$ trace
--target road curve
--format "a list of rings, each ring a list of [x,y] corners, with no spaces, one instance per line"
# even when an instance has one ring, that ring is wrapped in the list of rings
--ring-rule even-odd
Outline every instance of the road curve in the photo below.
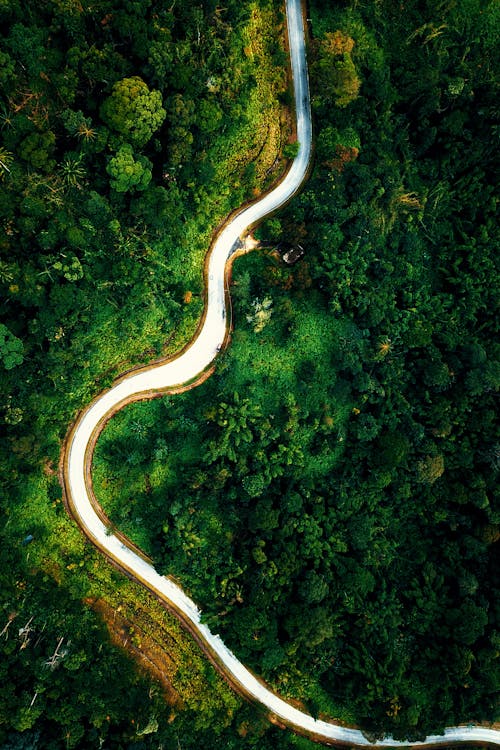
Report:
[[[367,747],[408,747],[410,743],[395,741],[389,736],[372,744],[360,730],[318,720],[291,705],[270,690],[239,661],[220,639],[201,623],[199,609],[180,587],[158,573],[149,561],[123,537],[111,532],[105,518],[96,506],[91,483],[91,463],[95,442],[107,419],[131,400],[150,397],[164,391],[173,391],[194,380],[210,366],[225,340],[227,329],[225,279],[228,262],[240,248],[242,239],[255,224],[287,202],[299,189],[307,173],[311,154],[312,132],[301,0],[286,0],[288,35],[296,108],[296,123],[299,151],[284,179],[270,192],[254,203],[236,213],[218,235],[208,254],[206,268],[206,294],[204,319],[192,343],[175,358],[163,363],[133,371],[117,381],[111,388],[100,395],[79,415],[66,437],[61,464],[61,478],[68,508],[84,533],[105,555],[131,577],[144,585],[183,621],[221,672],[238,691],[249,699],[266,707],[275,721],[329,744],[337,743]],[[444,735],[431,736],[413,746],[476,742],[500,745],[500,731],[480,726],[468,725],[446,729]]]

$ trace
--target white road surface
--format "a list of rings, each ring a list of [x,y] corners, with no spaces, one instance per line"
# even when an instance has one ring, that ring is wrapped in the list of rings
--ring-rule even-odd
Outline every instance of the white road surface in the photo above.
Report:
[[[305,178],[310,161],[312,133],[301,0],[286,0],[290,53],[295,95],[299,152],[284,179],[268,194],[236,215],[220,234],[210,252],[205,320],[195,340],[179,357],[161,365],[131,373],[97,398],[79,417],[68,439],[63,474],[66,495],[74,515],[85,534],[126,571],[162,597],[188,619],[234,680],[244,687],[245,692],[262,704],[282,722],[330,741],[363,746],[409,746],[388,737],[374,745],[358,730],[315,719],[280,698],[255,678],[224,644],[218,635],[214,635],[200,620],[200,610],[180,587],[161,575],[147,562],[109,531],[96,513],[90,499],[86,478],[92,450],[88,445],[103,419],[128,397],[179,385],[191,380],[207,368],[216,356],[225,339],[227,322],[225,287],[225,270],[227,262],[250,227],[288,201],[299,188]],[[477,742],[500,744],[500,731],[478,726],[469,725],[447,729],[444,735],[426,737],[425,744],[446,744],[452,742]]]

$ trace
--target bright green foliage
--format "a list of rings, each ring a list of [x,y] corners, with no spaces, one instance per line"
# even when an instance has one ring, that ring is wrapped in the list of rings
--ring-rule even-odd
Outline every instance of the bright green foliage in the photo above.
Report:
[[[149,141],[154,132],[160,128],[165,118],[166,113],[162,106],[162,99],[161,92],[156,90],[150,91],[146,83],[138,75],[118,81],[114,86],[110,96],[105,100],[100,109],[101,118],[114,130],[123,136],[125,140],[137,147],[142,147]]]
[[[53,263],[52,268],[62,274],[65,279],[71,282],[80,280],[83,276],[83,269],[80,261],[77,256],[65,255],[61,255],[62,259]]]
[[[145,156],[136,156],[135,158],[131,144],[123,144],[120,148],[117,153],[110,161],[106,168],[108,173],[111,177],[110,184],[112,188],[118,192],[127,192],[142,191],[146,189],[150,182],[152,177],[152,164]]]
[[[13,335],[5,325],[0,324],[0,356],[5,369],[9,370],[23,363],[23,343],[17,337]]]

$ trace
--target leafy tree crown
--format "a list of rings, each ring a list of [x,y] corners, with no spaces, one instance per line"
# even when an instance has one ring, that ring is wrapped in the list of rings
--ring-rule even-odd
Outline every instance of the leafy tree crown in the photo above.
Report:
[[[149,141],[153,133],[160,128],[165,118],[166,113],[162,106],[162,97],[160,91],[156,90],[150,91],[146,83],[138,75],[129,78],[125,78],[115,83],[111,94],[103,103],[100,110],[101,117],[107,125],[120,134],[136,147],[141,147]]]

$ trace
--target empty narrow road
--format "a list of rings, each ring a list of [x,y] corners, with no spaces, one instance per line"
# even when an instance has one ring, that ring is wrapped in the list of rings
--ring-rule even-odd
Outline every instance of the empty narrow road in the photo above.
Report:
[[[301,0],[286,0],[288,34],[296,107],[296,122],[299,151],[284,179],[270,192],[235,215],[220,233],[210,249],[207,264],[207,283],[204,320],[193,341],[180,355],[164,363],[131,372],[105,391],[78,416],[66,439],[62,464],[62,477],[67,505],[83,532],[104,554],[132,577],[158,596],[173,610],[193,633],[229,681],[245,696],[264,705],[281,722],[330,743],[337,742],[374,748],[360,730],[318,720],[294,707],[275,694],[245,668],[216,635],[200,622],[200,612],[195,604],[180,587],[158,573],[150,563],[111,531],[95,508],[91,480],[91,462],[95,441],[106,420],[131,399],[151,397],[161,391],[168,391],[192,381],[209,367],[225,340],[227,324],[225,283],[227,265],[251,227],[288,201],[299,189],[307,174],[311,154],[312,132]],[[448,744],[452,742],[476,742],[500,744],[500,731],[470,725],[447,729],[445,735],[428,737],[424,744]],[[409,746],[387,738],[377,742],[376,746]]]

